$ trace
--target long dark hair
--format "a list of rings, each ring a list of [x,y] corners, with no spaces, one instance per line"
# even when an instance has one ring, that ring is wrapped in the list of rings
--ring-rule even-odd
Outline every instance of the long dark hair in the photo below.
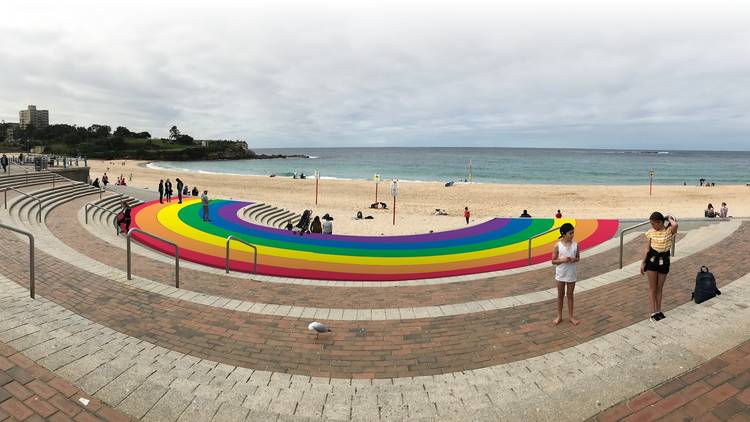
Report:
[[[670,223],[668,222],[666,217],[661,213],[657,211],[655,211],[650,215],[649,220],[650,221],[661,221],[664,226],[665,227],[669,227]]]

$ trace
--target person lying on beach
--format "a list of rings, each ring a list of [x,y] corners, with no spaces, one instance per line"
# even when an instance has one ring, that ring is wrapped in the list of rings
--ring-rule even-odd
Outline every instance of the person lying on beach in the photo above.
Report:
[[[433,215],[448,215],[448,214],[445,210],[441,209],[435,209]]]

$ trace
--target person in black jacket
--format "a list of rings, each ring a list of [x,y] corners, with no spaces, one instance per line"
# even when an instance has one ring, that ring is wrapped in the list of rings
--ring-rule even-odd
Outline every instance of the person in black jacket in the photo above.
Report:
[[[7,156],[4,153],[0,159],[0,166],[2,166],[4,174],[5,173],[7,173],[7,168],[9,164],[9,160]]]
[[[159,200],[163,205],[164,188],[164,184],[163,180],[160,180],[158,188],[159,196]]]
[[[178,203],[181,204],[182,202],[184,184],[183,183],[179,178],[176,178],[176,185],[178,197]]]

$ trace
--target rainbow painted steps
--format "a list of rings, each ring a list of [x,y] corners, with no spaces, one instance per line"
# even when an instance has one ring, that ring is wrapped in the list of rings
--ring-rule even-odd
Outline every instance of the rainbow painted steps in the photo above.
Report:
[[[225,268],[226,236],[233,235],[258,247],[258,274],[295,278],[360,281],[395,281],[456,276],[494,271],[525,266],[528,262],[528,238],[569,221],[576,226],[576,239],[583,251],[611,238],[617,232],[618,220],[597,220],[498,218],[468,228],[436,233],[403,236],[293,235],[289,231],[249,223],[238,218],[238,212],[252,203],[228,200],[211,200],[209,210],[212,222],[202,222],[202,211],[199,199],[186,199],[181,203],[161,204],[157,201],[147,202],[132,209],[132,227],[137,227],[178,244],[181,258],[213,267]],[[232,242],[230,268],[234,271],[252,272],[252,249],[238,242]],[[532,263],[547,262],[559,234],[553,231],[532,241]],[[133,240],[167,254],[173,254],[173,249],[163,242],[135,233]]]

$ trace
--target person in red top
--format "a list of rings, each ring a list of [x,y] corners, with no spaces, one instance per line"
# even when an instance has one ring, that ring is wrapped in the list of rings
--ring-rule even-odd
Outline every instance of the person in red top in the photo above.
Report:
[[[557,213],[555,214],[555,218],[559,219],[563,217],[562,216],[561,210],[557,210]]]
[[[466,218],[466,223],[469,224],[470,215],[471,215],[469,210],[468,207],[465,207],[464,214],[465,220]]]

